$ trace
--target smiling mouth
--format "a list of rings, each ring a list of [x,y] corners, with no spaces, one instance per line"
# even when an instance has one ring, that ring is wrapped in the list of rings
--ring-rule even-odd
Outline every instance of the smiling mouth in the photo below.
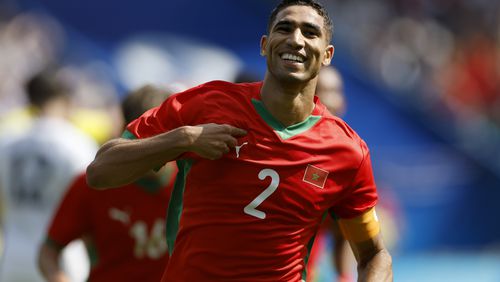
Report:
[[[284,53],[279,57],[284,60],[293,63],[304,63],[305,59],[303,56],[299,55],[297,55],[289,53]]]

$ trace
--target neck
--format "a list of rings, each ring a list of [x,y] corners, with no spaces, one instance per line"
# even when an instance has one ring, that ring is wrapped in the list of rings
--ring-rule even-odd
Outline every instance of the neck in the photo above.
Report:
[[[317,78],[315,78],[307,82],[289,83],[284,83],[275,79],[271,74],[267,73],[266,74],[261,91],[261,99],[266,108],[273,116],[277,120],[286,127],[302,122],[310,116],[314,108],[314,95],[316,86]]]

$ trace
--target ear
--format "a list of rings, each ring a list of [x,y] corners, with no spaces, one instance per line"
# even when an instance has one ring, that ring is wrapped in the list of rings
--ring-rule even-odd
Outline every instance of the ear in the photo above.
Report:
[[[267,43],[267,37],[268,36],[264,35],[261,37],[260,44],[260,54],[261,56],[265,56],[267,55],[266,51]]]
[[[335,48],[334,47],[333,45],[328,45],[325,50],[324,56],[325,55],[323,60],[322,63],[323,66],[327,66],[330,65],[331,61],[333,57]]]

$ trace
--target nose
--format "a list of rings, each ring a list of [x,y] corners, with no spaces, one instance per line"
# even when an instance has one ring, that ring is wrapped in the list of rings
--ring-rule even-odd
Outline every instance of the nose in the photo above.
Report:
[[[290,34],[287,41],[290,46],[301,49],[304,45],[304,37],[300,29],[298,28],[291,33]]]

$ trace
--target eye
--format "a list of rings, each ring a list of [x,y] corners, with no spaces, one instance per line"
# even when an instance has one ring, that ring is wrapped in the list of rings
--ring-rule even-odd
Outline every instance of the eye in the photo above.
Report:
[[[275,30],[279,32],[284,32],[286,33],[291,31],[291,28],[288,26],[280,25],[282,26],[277,26]]]
[[[302,32],[305,37],[310,38],[314,38],[319,37],[319,33],[315,30],[305,30]]]

